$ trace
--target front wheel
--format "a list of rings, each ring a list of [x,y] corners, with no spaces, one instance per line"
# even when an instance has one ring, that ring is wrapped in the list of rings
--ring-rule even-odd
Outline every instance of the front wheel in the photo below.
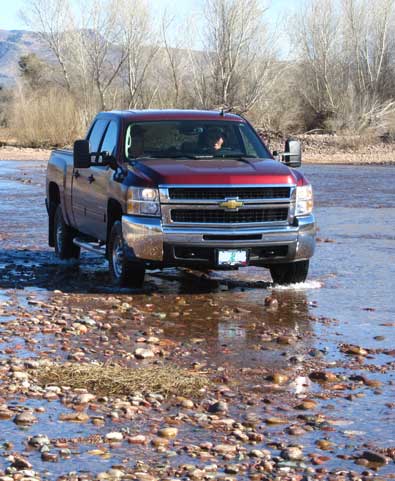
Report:
[[[143,262],[136,260],[129,260],[126,256],[124,243],[122,233],[122,226],[120,221],[116,221],[113,225],[110,235],[108,247],[109,267],[111,277],[115,284],[119,285],[121,287],[141,288],[143,286],[145,274],[145,267]]]
[[[74,259],[79,259],[80,255],[80,248],[73,243],[73,240],[77,232],[71,227],[66,224],[64,220],[62,210],[60,204],[59,204],[56,209],[54,217],[54,236],[55,252],[59,259],[63,260]]]
[[[305,281],[307,277],[309,266],[309,260],[301,261],[283,264],[274,265],[270,267],[270,271],[274,284],[285,285],[296,283],[300,283]]]

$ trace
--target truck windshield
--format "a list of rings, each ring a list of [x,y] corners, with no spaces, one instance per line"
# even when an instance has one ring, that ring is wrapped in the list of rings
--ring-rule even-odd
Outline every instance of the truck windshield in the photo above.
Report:
[[[130,124],[127,128],[125,142],[125,154],[127,159],[132,160],[138,158],[188,158],[199,159],[222,158],[272,158],[262,142],[247,123],[234,121],[209,121],[189,120],[165,121],[158,121],[138,122]]]

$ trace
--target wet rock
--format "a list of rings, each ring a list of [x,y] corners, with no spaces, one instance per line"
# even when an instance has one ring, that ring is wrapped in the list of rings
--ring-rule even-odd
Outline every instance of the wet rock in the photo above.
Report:
[[[303,452],[299,447],[291,446],[293,447],[288,447],[282,450],[281,453],[281,457],[284,459],[294,461],[298,461],[303,459]]]
[[[362,453],[361,458],[373,463],[386,464],[388,463],[388,458],[385,456],[379,453],[373,451],[369,451],[367,450]]]
[[[95,399],[96,397],[95,395],[88,393],[80,393],[82,394],[78,394],[73,400],[74,403],[79,404],[85,404],[89,403]]]
[[[0,410],[0,420],[7,420],[11,419],[14,415],[15,414],[6,407],[1,407]]]
[[[317,407],[317,403],[315,401],[311,400],[305,400],[301,403],[299,404],[294,408],[301,410],[311,410],[316,408]]]
[[[157,437],[153,439],[152,438],[151,443],[152,445],[157,448],[169,446],[169,440],[166,438]]]
[[[284,384],[289,381],[289,377],[279,372],[276,372],[274,373],[268,377],[268,381],[269,380],[275,384],[280,385]]]
[[[29,445],[34,447],[37,448],[43,448],[41,447],[50,445],[50,439],[45,435],[39,434],[30,438],[29,437],[28,443]]]
[[[155,357],[155,353],[150,349],[142,348],[136,348],[134,352],[134,356],[138,359],[146,359]]]
[[[46,452],[42,452],[41,457],[42,460],[46,462],[58,462],[59,458],[57,454],[56,453]]]
[[[135,436],[131,436],[127,438],[127,441],[131,444],[145,444],[147,440],[145,436],[143,435],[137,435]]]
[[[278,299],[272,296],[267,296],[264,301],[264,305],[269,308],[274,310],[278,308]]]
[[[321,382],[334,382],[338,380],[338,377],[334,373],[327,371],[315,371],[311,373],[310,373],[309,377],[312,381]]]
[[[334,448],[335,446],[335,444],[334,443],[324,439],[320,440],[317,440],[316,445],[322,450],[330,450]]]
[[[167,427],[160,429],[157,434],[159,437],[168,439],[172,439],[176,437],[178,433],[178,429],[173,427]]]
[[[80,423],[84,423],[88,422],[90,418],[88,414],[84,412],[78,412],[74,413],[70,413],[62,414],[59,416],[59,420],[64,421]]]
[[[215,446],[214,446],[213,450],[217,453],[221,455],[235,455],[237,451],[237,447],[233,445],[225,444],[219,444]]]
[[[227,465],[224,470],[226,474],[238,474],[240,470],[240,465],[234,464],[232,465]]]
[[[283,418],[273,416],[266,419],[265,422],[270,425],[283,424],[287,424],[288,422],[288,420]]]
[[[182,397],[178,397],[177,400],[178,404],[183,407],[189,409],[193,409],[194,407],[194,403],[192,400]]]
[[[122,441],[124,437],[122,432],[110,432],[105,435],[105,439],[108,441],[113,442],[117,442]]]
[[[222,401],[219,401],[212,404],[208,407],[208,411],[211,413],[223,413],[228,411],[228,406],[226,402]]]
[[[30,469],[32,468],[32,464],[25,458],[19,455],[14,455],[13,458],[11,466],[17,469],[17,470]]]
[[[36,417],[30,412],[29,411],[25,411],[15,416],[14,421],[16,424],[23,425],[31,425],[37,422],[38,421]]]

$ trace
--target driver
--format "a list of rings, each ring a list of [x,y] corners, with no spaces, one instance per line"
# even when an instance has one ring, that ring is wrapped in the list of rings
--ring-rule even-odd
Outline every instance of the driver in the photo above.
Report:
[[[206,129],[202,136],[200,144],[203,149],[209,149],[215,152],[220,150],[223,148],[225,141],[225,135],[221,129],[214,127]]]

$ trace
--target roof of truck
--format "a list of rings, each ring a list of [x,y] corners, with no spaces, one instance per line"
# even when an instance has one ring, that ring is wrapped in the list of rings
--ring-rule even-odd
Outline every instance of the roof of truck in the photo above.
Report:
[[[239,115],[231,113],[222,113],[222,111],[204,110],[193,110],[171,109],[166,109],[162,110],[128,110],[104,112],[100,114],[113,114],[127,120],[133,121],[154,120],[219,120],[244,122],[245,120]]]

